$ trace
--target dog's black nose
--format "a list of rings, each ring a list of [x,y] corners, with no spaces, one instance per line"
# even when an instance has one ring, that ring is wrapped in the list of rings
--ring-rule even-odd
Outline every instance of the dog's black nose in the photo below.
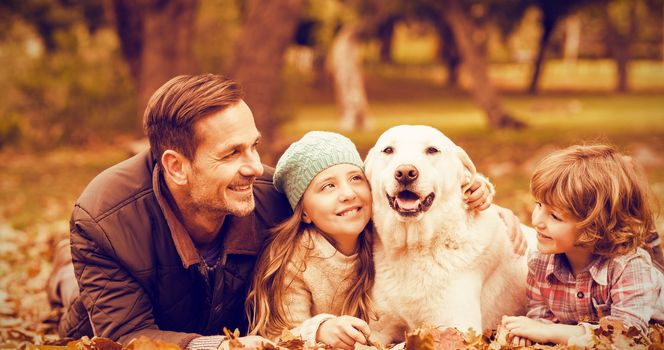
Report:
[[[394,176],[397,181],[403,185],[407,185],[411,183],[417,179],[419,175],[419,173],[416,167],[410,164],[403,164],[398,166],[395,172]]]

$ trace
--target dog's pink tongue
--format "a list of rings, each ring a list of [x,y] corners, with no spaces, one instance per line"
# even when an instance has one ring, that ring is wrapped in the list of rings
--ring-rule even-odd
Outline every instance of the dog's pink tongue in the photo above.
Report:
[[[396,199],[397,205],[398,203],[399,208],[406,210],[417,210],[420,203],[420,199],[405,199],[397,197]]]

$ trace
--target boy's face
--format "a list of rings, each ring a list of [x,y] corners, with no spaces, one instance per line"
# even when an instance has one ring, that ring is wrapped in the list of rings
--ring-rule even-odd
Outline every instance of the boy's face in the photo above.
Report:
[[[577,225],[577,221],[568,217],[561,211],[542,203],[536,202],[532,215],[532,223],[537,232],[538,249],[541,253],[548,254],[555,254],[571,252],[575,248],[578,235]]]

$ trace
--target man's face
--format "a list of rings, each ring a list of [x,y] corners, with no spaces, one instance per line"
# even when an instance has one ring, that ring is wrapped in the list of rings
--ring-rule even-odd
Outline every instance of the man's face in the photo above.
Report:
[[[256,128],[251,110],[243,100],[236,104],[196,122],[194,128],[200,143],[195,153],[189,177],[190,191],[190,202],[196,209],[221,215],[229,214],[239,216],[246,216],[254,209],[253,184],[255,178],[263,173],[263,168],[256,148],[260,138],[260,134]]]

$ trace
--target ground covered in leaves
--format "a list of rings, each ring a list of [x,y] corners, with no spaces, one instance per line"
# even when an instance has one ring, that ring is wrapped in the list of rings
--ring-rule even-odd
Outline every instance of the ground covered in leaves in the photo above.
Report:
[[[57,336],[53,319],[55,315],[48,304],[45,287],[51,267],[48,258],[55,243],[61,236],[50,234],[55,231],[64,232],[63,228],[46,227],[35,234],[27,235],[23,232],[4,226],[0,228],[2,242],[0,248],[0,349],[9,348],[54,350],[61,349],[94,350],[119,350],[123,347],[105,338],[61,339]],[[462,333],[454,329],[441,330],[428,327],[424,327],[407,334],[405,346],[405,350],[498,349],[513,349],[506,341],[504,332],[500,330],[483,334],[471,332]],[[664,349],[664,325],[651,325],[651,333],[647,337],[634,329],[626,329],[619,323],[603,322],[600,328],[595,331],[594,340],[596,349]],[[176,345],[140,338],[127,345],[125,349],[139,350],[148,349],[160,349],[164,350],[179,349]],[[302,340],[285,333],[278,347],[294,350],[307,350]],[[389,347],[374,343],[370,346],[361,346],[359,350],[384,350]],[[565,349],[565,346],[533,345],[531,349]],[[230,341],[230,349],[243,347],[239,342]],[[270,344],[266,344],[263,350],[276,349]],[[231,339],[240,334],[225,332]]]

